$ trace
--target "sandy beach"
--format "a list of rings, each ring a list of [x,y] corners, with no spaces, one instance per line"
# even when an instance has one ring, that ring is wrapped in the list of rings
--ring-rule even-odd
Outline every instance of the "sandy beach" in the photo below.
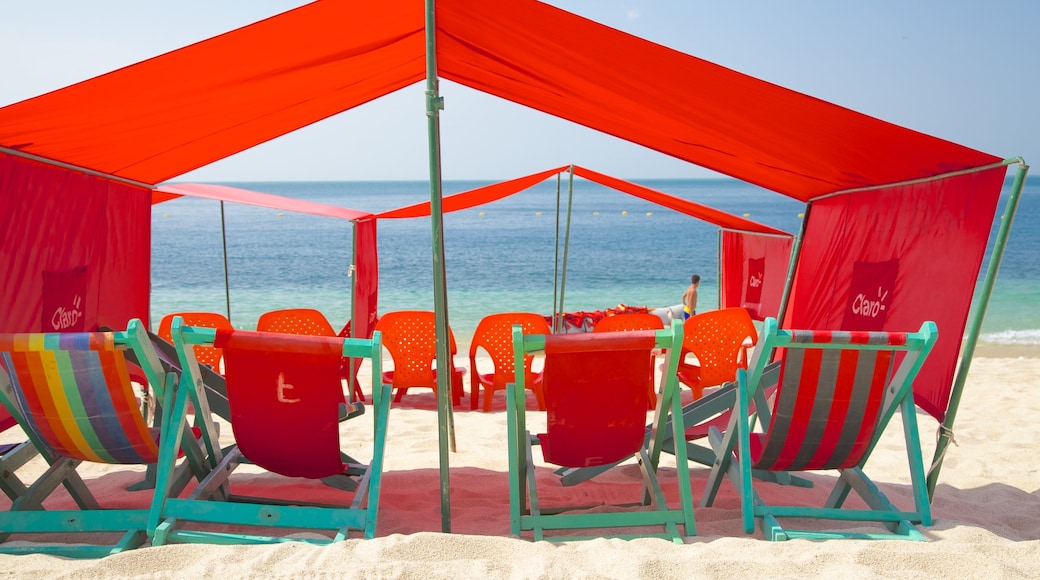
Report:
[[[264,546],[181,545],[148,547],[90,562],[40,555],[0,557],[5,576],[29,578],[167,578],[341,577],[360,578],[725,578],[835,576],[852,577],[1035,577],[1040,569],[1040,474],[1035,456],[1040,402],[1033,394],[1040,367],[1036,349],[984,348],[973,363],[955,428],[956,444],[948,452],[933,502],[934,525],[924,529],[927,542],[847,540],[816,542],[798,540],[778,544],[764,541],[759,530],[748,536],[741,531],[738,499],[730,484],[724,484],[714,507],[696,509],[697,534],[678,546],[656,538],[631,541],[607,539],[565,543],[535,542],[509,535],[505,413],[503,396],[498,393],[493,412],[469,411],[468,397],[456,412],[458,452],[451,454],[452,534],[441,533],[436,417],[432,393],[418,391],[392,407],[377,538],[355,539],[324,547],[293,543]],[[867,465],[867,472],[897,504],[909,497],[901,430],[896,417]],[[546,500],[579,492],[594,502],[638,487],[637,467],[628,464],[579,488],[561,488],[547,466],[538,470],[540,489]],[[127,505],[147,505],[149,492],[124,493],[122,488],[140,478],[140,470],[90,465],[80,469],[101,500],[123,494]],[[285,489],[304,497],[332,497],[335,491],[309,482],[262,474],[250,477],[244,467],[238,490]],[[342,426],[350,450],[365,458],[371,447],[370,423],[352,425]],[[833,475],[812,473],[813,490],[796,490],[810,501],[823,503]],[[930,416],[919,413],[925,459],[931,458],[937,424]],[[667,455],[660,475],[670,502],[676,495],[674,463]],[[698,502],[709,471],[693,463],[693,496]],[[759,487],[765,498],[786,496],[788,489],[768,485]],[[43,470],[37,458],[19,473],[27,480]],[[71,502],[61,489],[47,505],[69,507]],[[224,428],[221,442],[230,442],[231,429]]]

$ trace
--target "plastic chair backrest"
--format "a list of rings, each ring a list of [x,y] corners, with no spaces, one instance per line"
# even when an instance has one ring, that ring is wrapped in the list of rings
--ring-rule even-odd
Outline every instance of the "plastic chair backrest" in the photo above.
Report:
[[[157,334],[172,345],[172,336],[171,331],[172,321],[175,316],[181,316],[186,326],[200,327],[218,329],[231,329],[232,325],[224,315],[218,313],[204,312],[180,312],[168,314],[161,319]],[[199,364],[208,366],[216,372],[220,373],[220,364],[223,354],[221,349],[197,344],[194,348],[195,355]]]
[[[632,313],[628,314],[618,314],[606,317],[597,322],[593,330],[594,332],[615,331],[652,330],[656,330],[665,329],[664,324],[660,317],[654,314],[644,313]]]
[[[260,332],[273,332],[287,334],[321,336],[337,336],[336,332],[325,316],[319,310],[306,308],[297,308],[272,311],[263,313],[259,318],[256,330]]]
[[[685,321],[680,364],[684,362],[688,353],[693,353],[699,362],[701,387],[711,387],[735,380],[737,368],[746,368],[747,363],[746,350],[757,343],[758,337],[753,321],[745,308],[736,307],[705,312],[691,317]]]
[[[512,326],[520,325],[524,334],[550,334],[550,328],[542,315],[533,313],[510,312],[487,315],[479,322],[471,341],[469,356],[471,362],[470,375],[476,375],[476,357],[479,348],[485,350],[492,360],[494,368],[494,383],[496,389],[504,389],[506,384],[514,379],[515,370],[512,337]],[[525,370],[530,376],[533,356],[529,355],[525,357]]]

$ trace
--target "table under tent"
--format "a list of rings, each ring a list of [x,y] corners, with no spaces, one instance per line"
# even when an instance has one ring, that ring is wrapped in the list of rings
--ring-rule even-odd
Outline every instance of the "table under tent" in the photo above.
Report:
[[[441,78],[564,119],[807,203],[790,289],[782,309],[781,327],[906,331],[933,319],[939,328],[939,340],[913,387],[916,404],[940,423],[940,436],[927,484],[934,490],[981,325],[1028,168],[1021,158],[1004,158],[902,127],[738,72],[622,32],[535,0],[488,3],[459,0],[397,0],[367,3],[320,0],[248,26],[38,97],[0,108],[0,268],[16,283],[0,287],[0,331],[19,332],[41,328],[43,310],[78,296],[92,309],[85,322],[115,327],[148,314],[150,194],[157,184],[426,79],[435,310],[439,311],[440,365],[448,363],[440,156]],[[450,532],[446,414],[450,408],[447,388],[440,388],[442,528]],[[978,285],[989,233],[998,214],[1002,219],[983,282]],[[996,212],[1006,174],[1013,165],[1019,166],[1003,211]],[[59,295],[44,292],[58,281],[82,293]],[[980,305],[968,321],[973,295]],[[957,260],[935,259],[939,251]]]

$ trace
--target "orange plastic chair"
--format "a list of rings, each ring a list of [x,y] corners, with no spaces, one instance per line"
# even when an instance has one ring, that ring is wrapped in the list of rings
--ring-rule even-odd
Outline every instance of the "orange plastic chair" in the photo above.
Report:
[[[593,328],[593,332],[652,330],[660,330],[666,328],[661,318],[654,314],[646,313],[629,313],[627,314],[618,314],[601,319]],[[650,371],[648,390],[648,404],[651,409],[656,406],[656,389],[653,364]],[[651,355],[654,360],[657,356]]]
[[[383,372],[383,382],[391,384],[396,393],[394,402],[399,402],[409,388],[420,387],[430,388],[437,392],[436,370],[432,367],[436,360],[436,338],[435,315],[433,311],[397,311],[387,313],[380,317],[374,330],[382,332],[382,344],[389,352],[395,365],[393,370]],[[451,378],[453,404],[460,404],[463,392],[463,376],[466,368],[455,366]],[[450,352],[453,356],[458,351],[453,333],[449,327]]]
[[[543,315],[532,313],[510,312],[492,314],[485,317],[479,322],[471,342],[469,351],[471,387],[471,410],[475,410],[478,405],[481,384],[484,388],[484,412],[490,412],[495,391],[500,390],[504,391],[507,383],[515,380],[514,357],[512,339],[512,325],[521,325],[523,334],[551,334],[550,328]],[[533,356],[525,356],[526,385],[534,392],[539,410],[545,410],[545,402],[541,387],[542,381],[542,372],[532,372]],[[481,373],[477,372],[476,357],[479,349],[483,349],[491,358],[493,365],[493,373]]]
[[[181,312],[168,314],[161,319],[157,334],[172,345],[173,344],[171,328],[174,316],[181,316],[184,320],[184,324],[190,326],[220,329],[231,329],[232,325],[226,316],[218,313],[204,312]],[[222,349],[206,346],[196,345],[194,349],[196,358],[199,364],[209,366],[214,372],[221,373],[220,365],[223,355]]]
[[[745,308],[735,307],[705,312],[685,320],[683,342],[678,371],[678,380],[692,390],[694,401],[702,397],[705,388],[721,385],[727,382],[735,381],[738,368],[747,369],[747,350],[757,343],[758,336],[753,321]],[[691,352],[696,358],[698,364],[690,364],[685,361]]]

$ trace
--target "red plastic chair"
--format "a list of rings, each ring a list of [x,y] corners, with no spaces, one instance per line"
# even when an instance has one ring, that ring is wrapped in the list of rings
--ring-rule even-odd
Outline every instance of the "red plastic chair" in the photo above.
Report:
[[[399,402],[409,388],[420,387],[429,388],[437,392],[436,371],[433,367],[436,360],[436,338],[435,315],[433,311],[397,311],[384,314],[377,322],[375,330],[382,332],[382,344],[389,352],[394,363],[394,369],[382,373],[384,383],[389,383],[396,392],[394,402]],[[463,392],[463,376],[466,367],[456,366],[453,370],[451,379],[453,404],[460,404]],[[453,333],[449,327],[450,352],[453,356],[458,351]]]
[[[218,313],[204,312],[179,312],[168,314],[161,319],[157,334],[172,345],[172,336],[171,329],[172,321],[175,316],[181,316],[187,326],[221,329],[231,329],[232,325],[226,316]],[[213,347],[197,345],[194,350],[197,361],[201,365],[209,366],[214,372],[221,373],[222,349]]]
[[[480,391],[480,387],[484,386],[484,412],[490,412],[495,391],[500,390],[504,391],[507,383],[513,381],[515,377],[512,331],[513,325],[521,325],[524,334],[550,334],[550,328],[543,315],[531,313],[510,312],[492,314],[485,317],[479,322],[470,345],[469,351],[471,387],[471,411],[477,408]],[[526,356],[524,360],[527,377],[527,385],[535,394],[539,411],[545,409],[544,397],[541,389],[542,373],[532,371],[533,356]],[[476,359],[479,349],[485,350],[493,362],[493,373],[478,373]]]
[[[705,388],[722,385],[727,382],[735,381],[738,368],[747,368],[747,350],[757,343],[758,336],[753,321],[745,308],[735,307],[705,312],[685,320],[683,342],[678,371],[679,382],[693,390],[693,400],[701,399]],[[687,356],[690,352],[697,358],[697,364],[687,363]]]
[[[646,313],[627,313],[608,316],[596,323],[593,332],[629,331],[648,330],[660,330],[665,328],[663,321],[657,315]],[[656,406],[656,386],[654,376],[654,370],[652,365],[650,372],[648,387],[648,404],[651,409]],[[656,356],[651,353],[651,359],[656,361]]]

